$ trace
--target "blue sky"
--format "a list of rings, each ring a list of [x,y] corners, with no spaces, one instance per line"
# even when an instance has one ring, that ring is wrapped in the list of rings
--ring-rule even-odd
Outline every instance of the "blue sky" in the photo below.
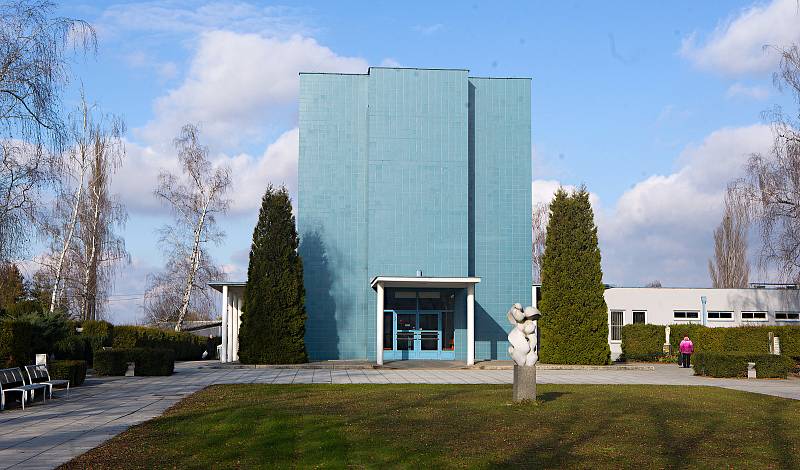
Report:
[[[140,300],[120,300],[143,293],[146,274],[162,266],[155,230],[168,219],[151,194],[159,168],[174,168],[176,159],[170,143],[182,122],[199,122],[216,161],[234,168],[234,210],[222,220],[229,237],[212,252],[233,278],[243,278],[257,203],[268,181],[296,187],[297,130],[297,72],[305,71],[365,72],[368,65],[468,68],[474,76],[532,76],[533,200],[546,201],[557,186],[586,184],[594,196],[606,282],[636,286],[657,278],[665,285],[709,285],[706,262],[712,251],[711,231],[718,222],[725,183],[739,175],[748,153],[768,150],[770,134],[759,113],[776,104],[791,105],[791,100],[771,86],[776,56],[761,46],[800,42],[800,18],[795,0],[766,2],[400,2],[309,2],[280,5],[257,2],[71,2],[62,4],[59,13],[87,20],[98,29],[99,48],[96,56],[76,59],[66,106],[74,105],[79,85],[107,111],[122,115],[128,124],[128,159],[113,187],[127,205],[131,217],[124,235],[133,260],[116,282],[112,321],[136,321]]]

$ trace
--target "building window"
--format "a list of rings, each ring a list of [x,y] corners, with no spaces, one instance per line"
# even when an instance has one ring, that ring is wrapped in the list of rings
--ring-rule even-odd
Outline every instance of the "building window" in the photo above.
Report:
[[[733,312],[729,311],[709,311],[707,314],[709,320],[716,321],[733,321]]]
[[[744,310],[741,314],[742,321],[767,321],[767,312],[760,312],[756,311],[744,312]]]
[[[393,311],[385,311],[384,316],[383,347],[384,350],[392,350],[393,348],[394,331],[393,318]]]
[[[674,319],[677,320],[689,321],[694,320],[699,320],[699,311],[674,311]]]
[[[800,321],[800,313],[796,312],[775,312],[775,320],[780,321]]]
[[[442,351],[454,351],[454,330],[453,313],[452,311],[448,312],[444,311],[446,312],[441,312],[442,336]]]
[[[623,323],[623,311],[611,311],[611,318],[610,326],[611,340],[614,341],[621,341],[621,330]]]
[[[646,323],[646,312],[644,311],[633,311],[633,323],[636,324],[642,324]]]

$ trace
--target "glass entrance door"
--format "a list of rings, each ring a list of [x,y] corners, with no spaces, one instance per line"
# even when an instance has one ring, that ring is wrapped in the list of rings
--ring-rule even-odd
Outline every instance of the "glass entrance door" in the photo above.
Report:
[[[389,360],[406,359],[439,359],[454,360],[454,350],[451,339],[449,343],[445,336],[452,337],[452,334],[443,336],[443,327],[447,327],[448,319],[452,317],[452,312],[428,311],[417,311],[413,312],[398,310],[386,310],[384,314],[384,357]]]
[[[440,359],[455,360],[454,341],[454,323],[455,289],[387,289],[384,307],[384,333],[383,340],[384,358],[389,360],[406,359]]]

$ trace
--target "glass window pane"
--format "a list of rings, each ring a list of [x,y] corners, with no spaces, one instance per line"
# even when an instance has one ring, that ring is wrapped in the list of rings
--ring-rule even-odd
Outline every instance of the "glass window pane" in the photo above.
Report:
[[[383,350],[392,350],[393,348],[394,329],[393,322],[393,312],[384,312],[384,321],[383,344]]]
[[[414,332],[409,332],[397,331],[397,349],[403,351],[414,350]]]
[[[454,310],[456,290],[454,289],[439,289],[437,290],[429,290],[419,291],[419,304],[421,310]]]
[[[645,322],[645,312],[641,311],[634,311],[633,314],[633,323],[636,324],[644,324]]]
[[[419,316],[420,330],[438,331],[438,314],[420,314]]]
[[[411,330],[416,329],[416,314],[398,313],[397,316],[397,326],[398,330]]]
[[[400,290],[393,288],[387,288],[385,292],[384,308],[388,310],[417,310],[416,292],[412,290]]]
[[[438,350],[438,331],[423,331],[421,334],[421,350],[425,350],[432,351]]]
[[[454,350],[454,333],[453,312],[444,312],[441,314],[442,330],[442,350],[446,350],[450,351]]]

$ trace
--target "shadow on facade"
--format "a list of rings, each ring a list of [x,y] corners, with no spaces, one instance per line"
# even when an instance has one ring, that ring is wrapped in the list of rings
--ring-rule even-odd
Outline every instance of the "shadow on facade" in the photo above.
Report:
[[[475,342],[487,342],[490,346],[490,351],[489,359],[494,360],[504,360],[509,359],[508,355],[505,351],[508,344],[507,336],[508,332],[503,329],[497,322],[481,305],[476,298],[475,307]]]
[[[336,316],[337,308],[336,301],[332,293],[334,281],[332,272],[324,243],[318,232],[310,232],[302,236],[298,251],[303,261],[305,296],[305,302],[307,317],[305,338],[307,351],[311,360],[339,358],[339,340]]]

